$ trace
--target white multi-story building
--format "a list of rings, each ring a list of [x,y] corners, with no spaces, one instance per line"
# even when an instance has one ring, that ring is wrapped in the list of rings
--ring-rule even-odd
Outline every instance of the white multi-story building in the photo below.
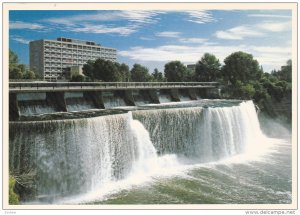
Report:
[[[39,76],[45,80],[55,81],[63,78],[70,68],[76,66],[81,66],[85,64],[88,60],[95,60],[99,58],[116,62],[116,54],[117,50],[113,48],[104,47],[94,42],[77,40],[73,39],[65,38],[57,38],[57,40],[42,40],[32,41],[29,43],[30,61],[30,69],[34,71],[39,74]]]

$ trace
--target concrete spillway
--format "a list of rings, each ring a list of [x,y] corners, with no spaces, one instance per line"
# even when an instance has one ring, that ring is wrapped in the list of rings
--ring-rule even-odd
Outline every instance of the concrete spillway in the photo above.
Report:
[[[48,91],[44,90],[29,90],[22,91],[10,90],[9,97],[9,113],[10,120],[16,120],[21,116],[27,116],[51,113],[64,112],[81,111],[93,109],[107,109],[125,106],[136,106],[148,104],[156,104],[168,102],[175,102],[191,100],[196,100],[200,98],[217,98],[216,88],[203,89],[191,88],[184,88],[180,89],[176,88],[165,89],[147,89],[143,88],[133,89],[130,88],[126,90],[113,90],[109,89],[103,90],[88,90],[84,89],[80,90],[72,91],[67,90],[55,91],[48,89]]]

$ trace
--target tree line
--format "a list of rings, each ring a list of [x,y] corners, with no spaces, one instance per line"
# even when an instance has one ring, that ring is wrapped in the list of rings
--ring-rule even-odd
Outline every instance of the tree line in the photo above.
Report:
[[[292,64],[291,59],[287,61],[286,65],[282,66],[280,70],[269,73],[265,73],[263,69],[251,54],[239,51],[231,54],[224,59],[224,65],[221,64],[218,58],[214,55],[209,53],[205,53],[200,60],[196,63],[195,70],[188,69],[181,61],[171,61],[164,65],[164,74],[156,69],[151,75],[147,68],[139,64],[134,64],[131,71],[126,64],[122,64],[101,59],[87,62],[83,67],[83,72],[86,77],[85,81],[106,81],[117,82],[121,81],[146,82],[165,82],[187,82],[191,81],[208,82],[212,82],[216,81],[220,83],[222,91],[223,97],[228,98],[249,99],[253,99],[257,102],[270,98],[280,101],[284,95],[291,91],[291,84]],[[83,75],[79,80],[84,81]]]
[[[24,64],[19,64],[18,60],[18,56],[13,51],[9,49],[9,79],[34,79],[38,78],[37,74],[33,71],[29,70]]]
[[[212,82],[216,81],[220,83],[221,90],[223,98],[247,99],[252,99],[257,103],[270,99],[280,101],[286,95],[291,94],[292,68],[292,61],[288,60],[286,64],[282,66],[280,70],[274,70],[270,73],[266,73],[256,60],[251,54],[239,51],[231,54],[224,59],[224,63],[222,66],[219,60],[215,55],[206,52],[196,64],[194,70],[188,68],[181,61],[172,61],[165,64],[163,73],[156,69],[150,73],[148,68],[140,64],[134,64],[131,69],[125,64],[102,59],[90,60],[83,66],[83,72],[84,76],[78,74],[71,76],[71,81],[93,81],[116,82],[187,82],[191,81],[208,82]],[[33,79],[37,77],[33,71],[27,70],[23,64],[18,64],[18,56],[10,50],[9,53],[9,71],[10,79],[20,79],[24,78]]]

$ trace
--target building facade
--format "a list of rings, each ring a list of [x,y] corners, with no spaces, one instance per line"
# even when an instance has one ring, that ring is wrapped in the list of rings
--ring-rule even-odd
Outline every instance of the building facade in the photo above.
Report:
[[[30,65],[30,69],[36,72],[39,76],[45,80],[50,81],[55,81],[59,80],[64,79],[66,73],[69,72],[72,67],[77,66],[82,66],[89,60],[95,60],[99,58],[116,62],[117,50],[113,48],[105,47],[90,41],[84,41],[66,38],[57,38],[57,40],[43,40],[31,41],[29,44]]]

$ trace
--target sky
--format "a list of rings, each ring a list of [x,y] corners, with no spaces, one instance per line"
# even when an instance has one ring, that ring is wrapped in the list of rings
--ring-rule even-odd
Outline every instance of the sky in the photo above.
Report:
[[[135,62],[144,65],[152,72],[156,68],[163,72],[164,66],[169,61],[178,60],[185,64],[192,64],[200,60],[204,53],[214,54],[223,65],[224,59],[232,53],[238,51],[242,51],[252,54],[267,73],[286,64],[287,59],[291,59],[292,39],[292,31],[291,22],[292,14],[290,10],[204,10],[182,11],[145,10],[141,11],[109,10],[94,11],[86,10],[79,11],[65,10],[11,10],[9,14],[9,47],[19,56],[19,63],[29,64],[29,42],[34,40],[45,39],[55,40],[59,37],[63,37],[97,42],[103,46],[117,48],[117,62],[126,63],[131,67]]]

